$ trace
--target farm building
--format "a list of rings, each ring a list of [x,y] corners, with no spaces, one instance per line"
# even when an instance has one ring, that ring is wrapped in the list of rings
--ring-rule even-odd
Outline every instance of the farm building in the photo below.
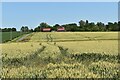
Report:
[[[65,28],[63,27],[58,27],[57,30],[57,32],[64,32],[65,30]]]
[[[42,28],[42,31],[45,32],[51,32],[52,29],[50,28]]]

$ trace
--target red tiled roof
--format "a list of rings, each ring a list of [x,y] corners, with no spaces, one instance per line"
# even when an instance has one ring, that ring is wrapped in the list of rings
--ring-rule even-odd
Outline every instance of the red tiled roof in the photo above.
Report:
[[[41,30],[46,31],[50,31],[52,29],[50,28],[44,28]]]
[[[61,28],[57,28],[57,30],[65,30],[65,28],[63,27],[59,27]]]

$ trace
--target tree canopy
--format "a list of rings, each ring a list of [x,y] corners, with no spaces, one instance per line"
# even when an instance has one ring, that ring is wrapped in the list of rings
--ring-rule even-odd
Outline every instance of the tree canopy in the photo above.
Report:
[[[57,28],[60,27],[64,27],[66,31],[72,31],[70,32],[81,31],[92,31],[90,32],[97,31],[120,31],[120,27],[119,29],[120,25],[120,21],[118,22],[108,22],[108,24],[105,24],[101,22],[93,23],[95,22],[90,22],[87,20],[83,21],[85,20],[81,20],[78,22],[78,26],[77,23],[61,24],[63,25],[57,24],[56,24],[52,26],[51,26],[48,24],[44,22],[40,23],[40,25],[39,25],[35,28],[33,28],[35,29],[31,31],[38,32],[42,31],[43,28],[50,28],[55,31],[57,31]]]

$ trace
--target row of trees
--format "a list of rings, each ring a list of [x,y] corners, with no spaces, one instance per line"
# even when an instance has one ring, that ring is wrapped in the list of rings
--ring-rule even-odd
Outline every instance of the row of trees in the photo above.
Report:
[[[42,23],[37,27],[33,30],[36,32],[39,32],[40,30],[40,28],[45,28],[49,27],[53,29],[51,30],[56,30],[58,26],[59,27],[61,26],[64,27],[65,27],[66,31],[120,31],[120,27],[119,29],[120,25],[120,21],[118,22],[111,23],[113,22],[108,22],[108,24],[105,24],[101,22],[97,22],[96,25],[94,22],[90,22],[90,24],[87,19],[86,21],[80,20],[79,23],[79,25],[78,25],[75,23],[66,24],[62,25],[56,24],[53,26],[51,26],[46,23]]]
[[[0,28],[0,32],[12,32],[10,31],[15,32],[18,30],[15,28]],[[25,32],[33,32],[33,29],[29,29],[28,26],[22,26],[20,30],[20,31]]]
[[[109,24],[105,24],[101,22],[97,22],[96,24],[93,22],[89,22],[87,19],[86,21],[80,20],[79,23],[79,25],[75,24],[77,23],[64,24],[62,25],[56,24],[53,26],[48,25],[48,24],[43,22],[41,23],[40,24],[40,25],[33,29],[29,29],[29,27],[27,26],[22,26],[20,30],[20,31],[25,32],[40,32],[42,28],[52,28],[52,30],[56,31],[58,27],[62,27],[60,26],[65,27],[65,30],[68,31],[74,31],[72,32],[77,31],[120,31],[120,27],[119,29],[120,25],[120,21],[118,22],[113,22],[115,23],[109,22],[107,23]],[[7,28],[1,29],[0,27],[0,31],[6,32],[15,31],[16,31],[16,28]]]
[[[34,32],[34,30],[33,29],[29,29],[28,26],[22,26],[20,30],[20,31],[25,32]]]
[[[1,31],[4,32],[11,32],[12,30],[12,32],[16,31],[16,28],[2,28],[4,29],[0,28],[0,33]]]
[[[101,22],[97,22],[96,24],[92,22],[90,24],[87,19],[86,21],[81,20],[80,22],[79,20],[79,26],[77,27],[76,25],[76,29],[78,29],[78,31],[119,31],[119,27],[118,23],[120,24],[120,22],[117,23],[117,22],[111,23],[113,22],[107,22],[109,23],[105,25],[105,24]]]

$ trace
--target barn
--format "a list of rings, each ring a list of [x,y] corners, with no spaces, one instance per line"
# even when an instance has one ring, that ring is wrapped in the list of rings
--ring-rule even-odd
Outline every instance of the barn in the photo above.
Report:
[[[57,32],[64,32],[65,30],[65,28],[63,27],[58,27],[57,30]]]
[[[42,31],[45,32],[51,32],[51,28],[42,28]]]

